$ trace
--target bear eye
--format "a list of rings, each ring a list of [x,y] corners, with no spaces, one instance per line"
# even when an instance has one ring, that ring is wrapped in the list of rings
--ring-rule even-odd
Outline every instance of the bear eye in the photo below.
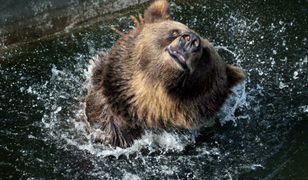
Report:
[[[172,42],[174,40],[178,37],[179,37],[180,33],[180,31],[176,29],[169,31],[167,39],[166,39],[168,43]]]
[[[179,30],[172,30],[171,33],[171,37],[175,38],[179,36],[180,32],[179,34]]]
[[[165,37],[162,39],[160,41],[161,46],[164,47],[168,45],[178,37],[179,37],[180,33],[180,31],[176,29],[173,30],[169,31],[168,31],[166,35],[168,37]]]

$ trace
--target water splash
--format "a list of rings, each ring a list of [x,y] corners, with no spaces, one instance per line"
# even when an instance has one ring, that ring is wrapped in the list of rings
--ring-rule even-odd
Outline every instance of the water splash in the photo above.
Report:
[[[83,101],[84,96],[89,83],[89,78],[92,70],[91,65],[99,57],[95,56],[88,67],[84,67],[82,63],[76,64],[74,70],[64,69],[66,68],[60,69],[52,64],[50,80],[45,82],[43,85],[33,85],[27,88],[27,93],[37,96],[37,99],[43,102],[45,109],[45,113],[42,119],[42,124],[45,130],[47,138],[57,142],[65,147],[69,147],[72,146],[82,151],[85,151],[100,158],[111,156],[118,158],[123,155],[129,158],[129,156],[139,154],[142,150],[146,149],[150,154],[159,152],[163,154],[171,151],[180,153],[184,150],[186,146],[194,143],[197,133],[195,132],[189,132],[185,133],[177,131],[161,131],[157,132],[151,131],[146,131],[142,138],[138,140],[130,147],[125,149],[119,148],[114,148],[92,142],[92,137],[95,132],[89,133],[88,130],[89,125],[85,120],[85,105]],[[222,120],[222,124],[226,121],[235,121],[235,109],[245,101],[245,84],[242,84],[234,89],[234,94],[225,107],[223,111],[226,117]],[[77,59],[84,58],[82,55],[75,58]],[[88,77],[87,80],[81,77]]]

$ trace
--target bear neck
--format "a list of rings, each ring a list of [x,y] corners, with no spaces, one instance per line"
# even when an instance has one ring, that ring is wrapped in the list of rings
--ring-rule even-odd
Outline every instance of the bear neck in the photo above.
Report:
[[[119,63],[115,63],[111,70],[106,69],[106,74],[104,84],[104,94],[107,98],[108,103],[111,104],[112,110],[114,113],[122,116],[130,121],[140,123],[147,127],[156,128],[163,127],[163,128],[172,126],[179,128],[194,128],[199,126],[206,119],[216,114],[227,98],[229,93],[229,89],[223,86],[224,82],[220,81],[211,84],[211,92],[203,88],[203,92],[190,98],[186,97],[185,98],[178,96],[180,94],[171,94],[167,90],[162,82],[155,82],[151,81],[143,74],[136,71],[125,70]]]
[[[198,127],[206,119],[213,117],[221,107],[227,98],[230,90],[222,84],[226,84],[222,81],[212,81],[211,90],[203,88],[201,93],[190,98],[183,98],[168,92],[163,82],[150,80],[145,74],[135,71],[132,75],[128,82],[127,92],[126,93],[129,100],[129,108],[133,118],[134,117],[139,121],[146,124],[146,126],[156,128],[163,127],[192,128]]]

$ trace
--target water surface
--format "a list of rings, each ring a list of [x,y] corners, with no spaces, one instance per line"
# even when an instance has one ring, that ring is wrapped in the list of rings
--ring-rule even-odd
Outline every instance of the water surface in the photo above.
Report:
[[[76,29],[6,51],[0,57],[0,174],[4,178],[26,178],[135,179],[254,179],[288,178],[303,179],[308,178],[307,136],[308,121],[307,62],[307,1],[264,1],[260,2],[234,1],[199,1],[189,2],[177,0],[171,2],[171,12],[174,19],[184,23],[212,42],[228,63],[242,67],[247,72],[247,80],[234,89],[234,93],[216,119],[218,123],[214,128],[204,128],[198,132],[149,132],[129,149],[115,149],[92,143],[84,122],[84,106],[83,101],[89,77],[88,67],[91,60],[97,58],[97,53],[106,52],[119,37],[110,29],[110,25],[127,32],[132,26],[128,15],[141,13],[146,6],[142,6],[116,14],[98,23]]]

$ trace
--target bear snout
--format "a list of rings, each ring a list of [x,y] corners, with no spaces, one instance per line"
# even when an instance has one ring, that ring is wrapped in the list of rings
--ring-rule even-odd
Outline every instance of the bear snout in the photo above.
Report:
[[[183,33],[180,38],[180,46],[182,49],[184,53],[190,53],[197,52],[201,49],[201,45],[200,45],[201,40],[199,36],[192,32],[185,32],[187,33]]]

